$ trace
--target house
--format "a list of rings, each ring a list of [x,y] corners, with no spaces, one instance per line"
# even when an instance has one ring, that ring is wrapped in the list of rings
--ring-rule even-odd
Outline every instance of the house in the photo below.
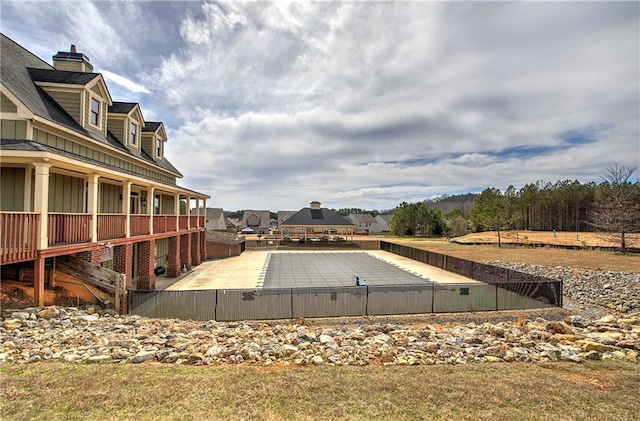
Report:
[[[227,231],[226,219],[222,208],[206,208],[206,229],[209,231]]]
[[[266,210],[244,210],[243,217],[241,223],[241,229],[244,229],[248,228],[253,230],[253,233],[260,235],[265,235],[269,233],[270,227],[270,211]]]
[[[305,239],[309,236],[314,236],[328,234],[336,234],[346,236],[353,235],[355,228],[353,223],[339,215],[336,211],[321,207],[321,203],[317,201],[312,201],[309,207],[303,208],[288,218],[280,226],[283,238],[289,236],[297,236]]]
[[[347,218],[356,226],[356,232],[363,233],[372,233],[377,232],[377,220],[370,214],[358,214],[350,213]]]
[[[227,231],[231,232],[236,233],[242,229],[241,226],[241,221],[238,220],[234,218],[227,218],[225,219]]]
[[[375,233],[389,233],[390,229],[391,220],[393,219],[393,215],[392,214],[388,214],[386,215],[377,215],[375,218],[377,222],[377,231],[375,231]],[[374,233],[374,231],[370,232]]]
[[[200,264],[205,255],[205,216],[198,211],[206,207],[207,195],[178,185],[177,180],[183,176],[165,157],[165,145],[169,140],[163,123],[146,121],[139,103],[114,101],[102,74],[95,72],[89,58],[72,46],[69,52],[57,52],[51,66],[6,36],[1,34],[0,63],[1,79],[0,202],[1,260],[3,280],[13,272],[33,271],[34,304],[40,306],[45,303],[45,281],[53,285],[58,262],[75,258],[87,265],[82,268],[110,269],[124,276],[126,289],[155,290],[156,266],[165,266],[167,276],[175,277],[184,269]]]
[[[296,213],[298,212],[296,211],[278,211],[277,214],[277,228],[279,229],[282,223],[283,223],[290,217]]]

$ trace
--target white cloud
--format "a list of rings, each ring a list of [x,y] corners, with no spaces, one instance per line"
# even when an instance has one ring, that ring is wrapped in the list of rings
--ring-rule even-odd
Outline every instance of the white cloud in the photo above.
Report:
[[[140,98],[145,118],[166,121],[170,135],[166,156],[186,175],[181,184],[212,195],[210,204],[228,209],[249,208],[298,209],[314,199],[334,207],[390,208],[405,200],[414,200],[454,192],[562,179],[597,180],[603,168],[615,161],[624,165],[639,166],[640,110],[639,5],[635,3],[579,2],[189,2],[161,3],[149,2],[107,3],[23,5],[2,3],[3,9],[20,15],[11,31],[56,19],[48,30],[55,45],[44,36],[23,32],[40,50],[74,42],[105,70],[109,79],[124,88],[116,93]],[[594,139],[569,145],[559,135],[602,125],[610,129],[599,131]],[[81,13],[92,26],[76,26],[72,18]]]
[[[109,81],[117,84],[121,86],[134,93],[143,93],[147,94],[151,92],[147,88],[120,75],[104,70],[100,71],[104,77]]]

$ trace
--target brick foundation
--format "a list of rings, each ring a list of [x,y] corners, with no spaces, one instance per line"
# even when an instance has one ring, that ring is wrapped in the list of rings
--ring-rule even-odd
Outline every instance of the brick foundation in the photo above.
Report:
[[[155,255],[155,240],[152,240],[140,242],[139,245],[138,279],[137,288],[143,290],[155,290],[155,275],[154,271]]]
[[[113,270],[116,272],[125,274],[126,284],[126,289],[133,289],[132,275],[133,259],[133,244],[124,244],[126,245],[114,246],[113,253]]]
[[[180,275],[181,271],[181,260],[180,256],[181,252],[181,245],[180,236],[172,236],[174,237],[169,237],[168,242],[169,243],[167,261],[167,268],[166,277],[176,277]]]
[[[101,262],[100,260],[102,255],[102,251],[98,249],[91,250],[77,253],[76,252],[75,257],[96,266],[100,266]]]
[[[197,266],[201,263],[200,246],[200,237],[202,233],[198,232],[190,234],[191,238],[191,259],[190,259],[192,266]]]
[[[186,266],[187,270],[191,270],[192,267],[191,262],[191,234],[184,234],[180,236],[180,256],[181,266]]]

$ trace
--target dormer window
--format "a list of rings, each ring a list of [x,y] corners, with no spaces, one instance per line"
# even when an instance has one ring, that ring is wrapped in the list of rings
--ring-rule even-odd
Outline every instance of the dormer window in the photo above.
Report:
[[[130,128],[130,144],[135,145],[137,145],[138,128],[137,124],[133,123],[131,123]]]
[[[156,138],[156,157],[161,158],[162,156],[162,139],[158,138]]]
[[[99,127],[100,127],[101,107],[101,102],[94,98],[91,98],[90,122],[90,123],[94,126]]]

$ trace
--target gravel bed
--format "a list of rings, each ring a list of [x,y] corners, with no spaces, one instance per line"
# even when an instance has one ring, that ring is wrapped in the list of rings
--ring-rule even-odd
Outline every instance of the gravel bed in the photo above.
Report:
[[[610,313],[619,314],[634,312],[640,310],[640,273],[604,271],[571,268],[556,266],[546,266],[521,263],[510,263],[499,261],[485,262],[491,265],[507,268],[516,271],[563,281],[563,288],[564,308],[579,312],[586,316],[597,317]]]

